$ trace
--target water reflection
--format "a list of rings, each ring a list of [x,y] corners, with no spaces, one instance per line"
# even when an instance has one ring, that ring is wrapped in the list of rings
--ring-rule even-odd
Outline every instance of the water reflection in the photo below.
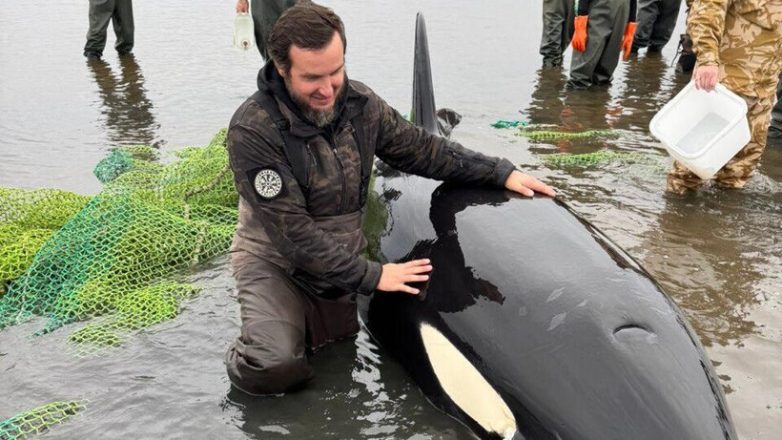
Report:
[[[601,130],[614,128],[613,127],[618,115],[617,107],[612,103],[610,89],[604,86],[602,87],[593,87],[583,90],[569,90],[565,100],[565,104],[569,111],[565,120],[568,126],[578,129],[587,130]]]
[[[541,125],[543,129],[549,129],[557,131],[576,131],[606,129],[611,128],[612,121],[616,119],[617,112],[615,107],[611,105],[611,95],[608,87],[595,87],[584,90],[571,90],[564,88],[568,78],[558,69],[542,68],[537,71],[537,79],[531,98],[529,106],[522,113],[531,125]],[[560,152],[570,152],[574,146],[574,141],[563,138],[555,138],[541,142],[555,145]],[[601,139],[586,140],[581,139],[575,142],[578,146],[590,146],[586,151],[605,146]],[[530,151],[541,152],[549,152],[545,147],[541,149],[533,146]],[[584,152],[580,148],[578,152]]]
[[[234,424],[252,438],[337,438],[334,432],[328,435],[329,431],[340,425],[340,420],[354,420],[355,406],[347,404],[331,405],[322,405],[322,399],[345,403],[351,400],[353,380],[350,365],[357,356],[356,345],[350,340],[330,345],[311,357],[311,362],[317,373],[315,377],[310,383],[298,390],[281,396],[250,396],[231,387],[222,405],[224,410],[239,409],[239,416],[234,418]],[[323,407],[322,414],[309,414],[306,408]],[[300,418],[291,417],[292,414],[299,414]]]
[[[432,273],[431,282],[438,286],[438,294],[430,297],[434,309],[443,312],[454,312],[463,310],[472,305],[481,297],[501,305],[505,298],[494,284],[477,276],[475,268],[467,265],[456,225],[456,215],[471,206],[482,205],[497,206],[509,200],[503,192],[466,192],[462,189],[442,185],[433,192],[432,197],[429,218],[438,238],[431,247],[430,253],[433,261],[449,262]],[[427,245],[431,242],[423,241]]]
[[[622,117],[617,120],[616,126],[625,129],[646,131],[649,122],[654,115],[667,101],[667,97],[660,96],[663,86],[664,75],[671,69],[664,58],[659,53],[642,57],[632,57],[625,62],[625,78],[622,84],[617,101],[617,105],[623,108]]]
[[[546,68],[542,68],[537,71],[535,84],[528,107],[525,111],[522,112],[530,124],[549,124],[566,127],[566,121],[563,121],[563,112],[566,108],[564,103],[565,93],[564,88],[568,77],[560,69]]]
[[[283,396],[251,396],[231,388],[220,405],[224,413],[230,414],[230,422],[242,431],[248,438],[277,439],[287,438],[328,439],[356,438],[360,439],[417,438],[422,440],[443,438],[456,439],[472,438],[467,430],[454,424],[449,418],[441,414],[422,398],[400,365],[383,360],[385,353],[371,342],[368,334],[362,330],[354,341],[346,340],[329,345],[310,358],[317,376],[302,389]]]
[[[102,103],[101,111],[105,118],[105,123],[108,139],[112,145],[131,145],[136,144],[160,146],[160,142],[155,142],[155,133],[159,127],[152,113],[153,106],[151,101],[146,97],[146,91],[144,87],[144,77],[134,55],[128,54],[119,57],[119,75],[115,74],[110,64],[103,60],[90,60],[87,64],[94,77]]]
[[[746,234],[751,230],[765,226],[747,223],[747,202],[745,194],[716,190],[686,197],[667,196],[655,226],[647,232],[645,264],[667,291],[686,312],[705,345],[716,343],[724,345],[740,340],[757,330],[755,323],[747,318],[750,309],[764,299],[757,285],[764,277],[760,268],[764,261],[763,256],[753,252],[762,243],[750,243],[759,230]],[[740,225],[743,218],[746,224]]]

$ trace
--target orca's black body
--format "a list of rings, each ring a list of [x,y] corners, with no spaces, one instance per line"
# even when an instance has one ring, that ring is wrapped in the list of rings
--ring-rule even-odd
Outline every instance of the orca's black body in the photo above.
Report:
[[[394,262],[430,257],[434,270],[420,297],[403,294],[378,293],[359,301],[360,316],[374,339],[400,362],[432,403],[471,428],[480,438],[613,440],[670,439],[708,440],[737,438],[716,376],[697,338],[674,303],[644,269],[603,234],[561,202],[547,197],[526,198],[497,189],[450,187],[428,179],[396,173],[378,171],[375,187],[388,209],[387,227],[380,239],[381,258]],[[413,113],[416,123],[433,131],[434,110],[426,112],[419,101],[433,97],[431,82],[416,76]],[[485,380],[484,389],[469,387],[466,374],[462,387],[458,363],[431,348],[448,344],[467,361],[466,365]],[[504,405],[505,420],[500,423],[480,411],[493,403]],[[428,48],[416,47],[416,70],[428,66]],[[485,400],[486,391],[496,392],[496,400]],[[422,33],[423,20],[419,14],[417,34]],[[433,345],[430,334],[440,335]],[[473,398],[481,401],[471,408]]]

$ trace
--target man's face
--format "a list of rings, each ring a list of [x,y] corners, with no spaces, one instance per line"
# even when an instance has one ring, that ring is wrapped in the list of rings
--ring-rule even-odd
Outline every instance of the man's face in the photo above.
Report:
[[[339,34],[335,32],[330,42],[324,48],[316,50],[303,49],[293,45],[290,49],[291,68],[287,75],[278,66],[278,71],[285,80],[286,86],[292,99],[302,110],[307,118],[321,128],[334,120],[334,109],[336,101],[341,95],[345,78],[343,45]]]

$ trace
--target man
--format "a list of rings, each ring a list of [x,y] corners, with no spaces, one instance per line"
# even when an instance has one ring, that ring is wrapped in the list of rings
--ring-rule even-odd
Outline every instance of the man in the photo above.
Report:
[[[543,57],[543,67],[560,67],[562,64],[562,57],[564,52],[570,44],[573,32],[574,6],[573,0],[543,0],[543,29],[540,48],[540,53]]]
[[[747,183],[758,164],[765,147],[770,114],[773,107],[778,80],[782,64],[782,0],[698,0],[693,5],[688,18],[688,31],[692,38],[697,62],[692,76],[697,88],[711,91],[718,81],[744,99],[749,107],[747,115],[751,134],[750,142],[730,160],[713,178],[720,187],[741,188]],[[678,162],[674,162],[673,169],[668,173],[667,186],[668,191],[679,194],[699,188],[705,182]]]
[[[134,41],[134,24],[131,0],[89,0],[89,27],[83,54],[89,60],[96,60],[101,58],[106,42],[106,35],[109,22],[112,21],[116,39],[115,48],[120,56],[132,52]]]
[[[620,52],[624,52],[624,59],[629,58],[636,26],[636,0],[579,0],[574,23],[574,32],[572,43],[574,50],[571,62],[570,77],[567,85],[571,88],[582,89],[595,85],[609,84],[619,60]]]
[[[681,0],[639,0],[638,7],[637,20],[638,26],[634,38],[632,48],[632,52],[637,53],[640,49],[648,47],[647,53],[659,53],[668,42],[674,30],[680,9]]]
[[[412,283],[426,281],[432,268],[427,259],[394,264],[379,264],[360,255],[366,243],[361,230],[363,209],[374,155],[398,169],[434,178],[478,184],[495,184],[531,197],[535,191],[554,196],[553,190],[533,177],[515,170],[511,162],[481,155],[443,138],[432,136],[412,125],[363,84],[346,78],[344,59],[346,40],[342,21],[331,9],[309,2],[301,2],[286,11],[275,24],[269,42],[270,61],[258,73],[258,92],[240,106],[231,120],[228,133],[229,158],[240,197],[240,219],[231,251],[242,318],[241,335],[226,353],[227,374],[236,388],[251,394],[282,393],[301,384],[313,375],[305,355],[328,342],[353,335],[358,331],[355,295],[379,291],[418,294]]]
[[[252,5],[251,12],[254,25],[254,32],[256,41],[256,45],[263,59],[268,60],[267,40],[276,21],[283,11],[295,4],[297,0],[252,0]],[[236,13],[244,13],[248,12],[249,4],[249,0],[237,0],[236,9]]]

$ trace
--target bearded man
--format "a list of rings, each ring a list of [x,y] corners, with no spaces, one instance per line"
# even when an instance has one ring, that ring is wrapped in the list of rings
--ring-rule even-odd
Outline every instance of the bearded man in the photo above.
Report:
[[[364,84],[347,78],[344,59],[346,39],[342,21],[331,9],[309,2],[300,2],[287,10],[276,23],[269,39],[270,60],[258,73],[258,91],[241,105],[229,123],[228,144],[230,162],[240,196],[238,225],[232,247],[232,263],[241,310],[241,335],[229,349],[225,358],[229,377],[235,388],[250,394],[279,394],[301,385],[314,375],[306,356],[326,343],[354,335],[359,330],[355,298],[376,291],[418,294],[412,283],[427,281],[432,266],[426,259],[382,265],[361,255],[367,243],[362,232],[362,220],[374,155],[399,170],[438,179],[471,184],[497,185],[531,197],[535,191],[554,196],[553,190],[532,176],[521,173],[507,160],[478,154],[444,138],[431,135],[407,121]]]

